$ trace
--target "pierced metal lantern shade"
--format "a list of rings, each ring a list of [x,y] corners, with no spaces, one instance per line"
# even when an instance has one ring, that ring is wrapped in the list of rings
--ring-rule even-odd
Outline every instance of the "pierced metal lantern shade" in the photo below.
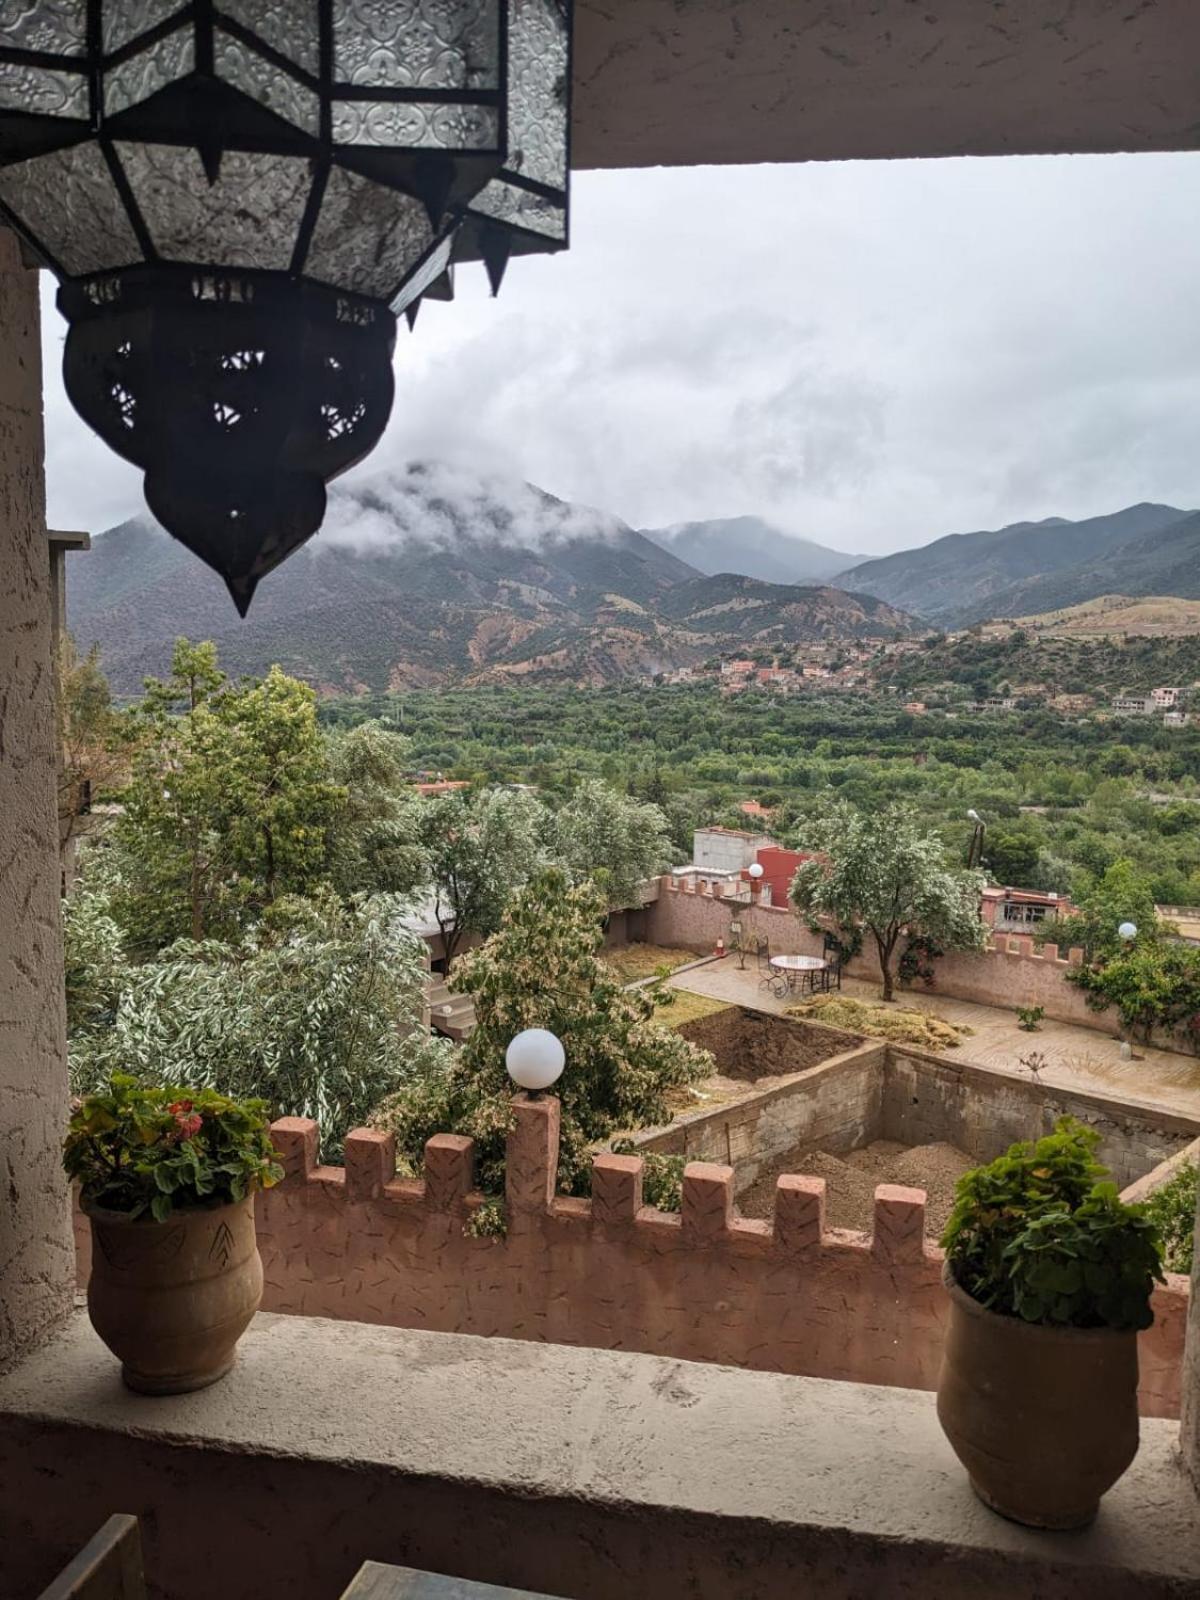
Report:
[[[137,0],[0,0],[0,211],[60,279],[59,305],[69,323],[64,376],[73,405],[114,450],[143,469],[147,502],[164,526],[222,575],[244,615],[258,581],[321,526],[327,481],[365,455],[380,438],[392,405],[395,314],[414,316],[423,296],[449,298],[452,261],[485,260],[495,289],[509,255],[566,247],[571,0]]]

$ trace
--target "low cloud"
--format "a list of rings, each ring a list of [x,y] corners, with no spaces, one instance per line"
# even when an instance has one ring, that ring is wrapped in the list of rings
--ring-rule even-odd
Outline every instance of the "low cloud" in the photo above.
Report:
[[[836,548],[877,554],[956,531],[1054,515],[1084,517],[1144,499],[1200,504],[1194,420],[1200,412],[1200,325],[1193,313],[1200,249],[1194,202],[1200,154],[1175,154],[582,173],[575,183],[573,250],[558,259],[514,259],[499,300],[490,300],[481,270],[460,273],[456,303],[424,306],[414,333],[399,329],[395,412],[379,449],[344,481],[354,505],[336,495],[323,542],[369,545],[398,537],[447,535],[428,508],[390,520],[373,511],[367,486],[382,475],[406,496],[407,462],[444,462],[449,500],[476,506],[493,497],[508,510],[500,535],[531,540],[562,535],[561,517],[511,485],[525,481],[641,528],[747,513]],[[52,522],[98,529],[140,508],[140,475],[114,458],[70,411],[57,374],[62,323],[47,311],[47,472]]]

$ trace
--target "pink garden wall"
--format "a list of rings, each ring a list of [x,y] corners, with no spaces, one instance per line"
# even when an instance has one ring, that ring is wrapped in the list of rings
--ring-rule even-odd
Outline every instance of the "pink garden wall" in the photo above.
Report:
[[[1098,1013],[1089,1008],[1082,992],[1066,980],[1066,974],[1083,959],[1079,950],[1062,953],[1051,943],[1037,950],[1030,935],[999,935],[985,952],[950,953],[936,960],[935,992],[954,999],[1007,1008],[1041,1005],[1053,1020],[1081,1025],[1115,1036],[1119,1031],[1116,1011]],[[790,906],[736,903],[720,895],[721,883],[690,885],[665,876],[657,900],[646,908],[645,938],[651,943],[710,952],[721,938],[729,948],[731,920],[740,920],[744,938],[767,939],[773,953],[821,954],[822,936],[812,934]],[[860,956],[846,969],[849,977],[878,982],[880,973],[869,937]]]
[[[682,1214],[667,1215],[642,1205],[642,1160],[633,1156],[597,1155],[590,1200],[556,1196],[559,1102],[517,1096],[507,1158],[507,1236],[471,1238],[464,1226],[483,1198],[474,1191],[471,1141],[447,1134],[429,1141],[423,1179],[396,1178],[393,1140],[381,1133],[361,1129],[347,1138],[344,1169],[318,1165],[317,1126],[306,1119],[283,1118],[272,1130],[288,1171],[284,1184],[258,1197],[258,1231],[265,1272],[264,1309],[406,1327],[639,1351],[786,1373],[926,1389],[936,1386],[947,1305],[940,1279],[942,1257],[925,1239],[923,1193],[880,1185],[871,1237],[825,1228],[823,1179],[781,1176],[771,1223],[736,1216],[732,1167],[696,1162],[685,1170]],[[1156,1294],[1156,1324],[1141,1338],[1142,1410],[1149,1415],[1177,1415],[1187,1293],[1184,1279]],[[81,1282],[88,1272],[88,1237],[80,1227]]]

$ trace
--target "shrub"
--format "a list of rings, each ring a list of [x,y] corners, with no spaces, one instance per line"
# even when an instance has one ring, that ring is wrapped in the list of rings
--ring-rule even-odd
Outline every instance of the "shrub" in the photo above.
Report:
[[[278,1183],[284,1174],[269,1139],[266,1104],[259,1100],[235,1101],[206,1088],[193,1093],[179,1086],[145,1086],[131,1075],[115,1073],[107,1089],[91,1094],[74,1106],[64,1147],[64,1167],[69,1178],[80,1181],[83,1201],[137,1218],[147,1212],[158,1222],[180,1208],[221,1206]]]
[[[593,1146],[619,1132],[663,1122],[669,1116],[668,1094],[711,1071],[711,1057],[654,1020],[655,1005],[645,990],[625,990],[601,955],[606,898],[594,882],[571,885],[563,871],[549,868],[512,897],[498,932],[460,961],[452,985],[473,995],[477,1025],[446,1073],[392,1096],[376,1113],[374,1124],[396,1135],[398,1148],[415,1168],[426,1139],[437,1131],[453,1131],[475,1139],[480,1187],[493,1195],[504,1190],[505,1138],[512,1125],[512,1085],[505,1068],[505,1050],[514,1036],[528,1027],[546,1027],[562,1040],[567,1067],[555,1090],[562,1108],[558,1178],[560,1191],[583,1196],[589,1192]]]
[[[1033,1143],[1014,1143],[1005,1155],[964,1175],[958,1182],[955,1204],[942,1239],[955,1280],[962,1289],[989,1310],[1039,1324],[1085,1328],[1139,1329],[1151,1325],[1150,1297],[1155,1279],[1162,1281],[1159,1241],[1155,1226],[1143,1207],[1124,1205],[1094,1157],[1100,1135],[1064,1117],[1052,1134]]]
[[[1041,1022],[1045,1016],[1045,1008],[1039,1005],[1017,1008],[1018,1025],[1024,1031],[1038,1031]]]
[[[1186,945],[1139,943],[1135,948],[1100,967],[1077,969],[1070,974],[1071,980],[1084,990],[1090,1006],[1099,1011],[1115,1005],[1125,1026],[1148,1040],[1155,1029],[1164,1029],[1194,1050],[1200,1049],[1200,950]]]
[[[1193,1268],[1197,1207],[1197,1192],[1200,1185],[1200,1165],[1190,1161],[1181,1166],[1171,1179],[1151,1194],[1146,1202],[1146,1213],[1157,1228],[1162,1239],[1164,1262],[1168,1270],[1187,1275]]]

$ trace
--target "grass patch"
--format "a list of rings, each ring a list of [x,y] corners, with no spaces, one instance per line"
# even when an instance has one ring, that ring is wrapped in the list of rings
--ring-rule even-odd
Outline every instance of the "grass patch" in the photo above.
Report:
[[[664,968],[673,971],[686,963],[698,959],[695,951],[636,942],[604,951],[603,960],[617,975],[622,982],[626,984],[656,976]]]
[[[654,1020],[668,1027],[677,1028],[686,1023],[730,1009],[730,1002],[680,989],[667,989],[664,994],[673,997],[659,1006]]]
[[[974,1030],[964,1025],[956,1025],[919,1011],[892,1005],[875,1004],[841,996],[818,996],[787,1008],[786,1014],[852,1032],[935,1050],[956,1049]]]

